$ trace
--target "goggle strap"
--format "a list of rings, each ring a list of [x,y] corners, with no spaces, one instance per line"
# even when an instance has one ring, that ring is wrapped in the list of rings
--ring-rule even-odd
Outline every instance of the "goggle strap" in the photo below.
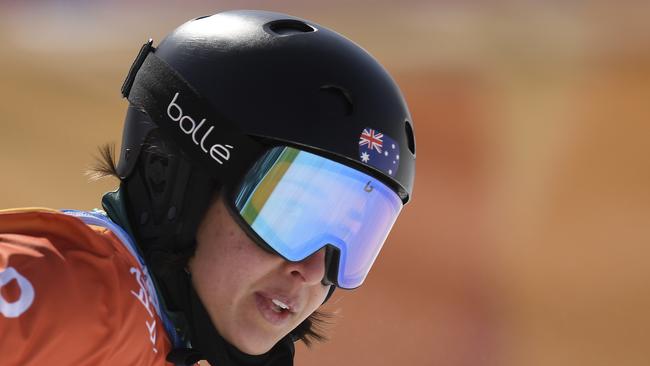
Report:
[[[155,47],[153,47],[153,39],[149,38],[147,42],[144,43],[135,59],[130,68],[121,88],[121,93],[124,98],[128,98],[129,94],[134,82],[135,77],[145,60],[149,53],[155,51]]]
[[[146,112],[159,128],[165,137],[175,142],[193,161],[197,161],[212,174],[219,183],[228,184],[239,178],[246,168],[256,160],[264,149],[262,145],[244,133],[233,123],[224,117],[217,109],[198,94],[184,78],[162,60],[156,56],[151,38],[142,47],[131,68],[122,88],[122,93],[132,105]]]

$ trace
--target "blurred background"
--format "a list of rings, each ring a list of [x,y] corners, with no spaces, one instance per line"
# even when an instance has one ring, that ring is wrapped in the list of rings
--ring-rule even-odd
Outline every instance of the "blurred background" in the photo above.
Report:
[[[337,314],[327,343],[298,349],[296,365],[486,365],[650,365],[650,49],[650,2],[575,1],[324,1],[183,1],[4,1],[0,0],[0,207],[38,206],[88,209],[99,206],[100,194],[117,186],[115,181],[89,182],[83,171],[92,164],[97,145],[119,141],[126,102],[120,98],[120,85],[141,44],[150,36],[158,43],[167,32],[190,18],[236,8],[256,8],[290,13],[331,27],[362,45],[382,62],[400,85],[412,111],[417,139],[417,172],[413,202],[406,207],[365,285],[354,292],[337,291],[326,307]]]

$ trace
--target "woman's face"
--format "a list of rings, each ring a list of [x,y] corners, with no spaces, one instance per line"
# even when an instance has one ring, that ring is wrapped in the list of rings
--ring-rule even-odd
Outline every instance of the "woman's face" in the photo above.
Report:
[[[226,207],[221,196],[209,208],[199,227],[197,234],[197,249],[189,264],[193,284],[219,333],[229,342],[243,352],[254,355],[266,352],[316,310],[324,300],[330,287],[320,283],[324,276],[325,256],[324,248],[303,261],[294,263],[285,260],[279,256],[265,251],[253,242],[239,226]]]

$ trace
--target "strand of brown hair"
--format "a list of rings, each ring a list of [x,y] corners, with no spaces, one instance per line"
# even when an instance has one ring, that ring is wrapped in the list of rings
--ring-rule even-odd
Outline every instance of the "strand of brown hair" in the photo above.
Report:
[[[95,156],[95,162],[85,173],[91,181],[95,181],[108,177],[120,178],[118,173],[115,160],[115,145],[111,143],[107,143],[98,147],[99,155]]]

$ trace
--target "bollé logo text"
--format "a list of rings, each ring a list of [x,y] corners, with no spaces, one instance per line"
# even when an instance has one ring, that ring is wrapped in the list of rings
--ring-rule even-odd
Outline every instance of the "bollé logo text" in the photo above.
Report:
[[[187,115],[183,115],[183,111],[180,105],[176,103],[179,94],[177,91],[168,106],[167,113],[169,118],[174,121],[177,122],[181,130],[186,134],[192,136],[192,140],[204,153],[209,154],[212,159],[221,164],[225,161],[229,160],[230,156],[230,152],[234,147],[227,144],[213,144],[208,150],[205,145],[206,140],[213,130],[215,126],[210,126],[205,132],[201,132],[202,136],[199,141],[197,134],[207,120],[204,118],[197,124],[193,118]]]

